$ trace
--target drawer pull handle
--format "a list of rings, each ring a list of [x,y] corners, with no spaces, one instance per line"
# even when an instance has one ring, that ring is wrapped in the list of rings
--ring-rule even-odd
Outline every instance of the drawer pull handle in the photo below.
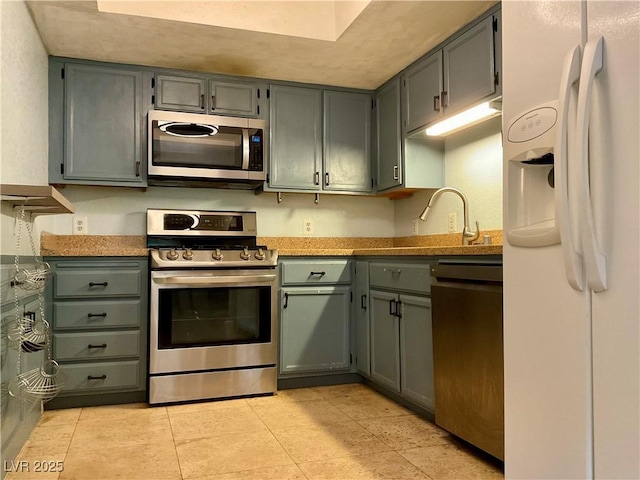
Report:
[[[107,313],[105,312],[98,314],[90,313],[89,312],[87,316],[90,318],[95,317],[101,317],[103,318],[107,316]]]
[[[99,286],[103,286],[104,287],[108,286],[108,282],[89,282],[89,287]]]
[[[98,345],[89,344],[88,347],[90,349],[104,349],[108,346],[107,345],[106,343]]]
[[[311,271],[310,274],[310,276],[313,276],[317,275],[322,277],[327,273],[324,271],[315,272],[317,271]]]
[[[87,379],[90,380],[104,380],[108,377],[106,376],[108,375],[104,374],[100,376],[94,376],[88,375]]]

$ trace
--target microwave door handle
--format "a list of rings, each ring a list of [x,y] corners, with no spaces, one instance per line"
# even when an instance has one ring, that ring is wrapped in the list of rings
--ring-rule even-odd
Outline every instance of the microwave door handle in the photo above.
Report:
[[[249,143],[249,130],[246,128],[242,128],[242,137],[243,153],[242,170],[246,172],[249,170],[249,154],[250,150]]]

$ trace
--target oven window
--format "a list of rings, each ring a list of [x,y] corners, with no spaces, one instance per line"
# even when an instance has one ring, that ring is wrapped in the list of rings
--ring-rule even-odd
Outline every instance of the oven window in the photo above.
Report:
[[[162,131],[158,126],[158,122],[154,120],[153,137],[153,154],[152,163],[157,166],[218,169],[241,169],[243,160],[243,140],[241,128],[220,126],[216,134],[210,136],[196,137],[181,137]]]
[[[208,288],[163,289],[159,290],[159,349],[255,343],[271,342],[271,287],[236,287]]]

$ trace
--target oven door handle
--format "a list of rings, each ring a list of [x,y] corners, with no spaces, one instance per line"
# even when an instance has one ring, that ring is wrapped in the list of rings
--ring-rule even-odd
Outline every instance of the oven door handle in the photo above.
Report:
[[[249,169],[250,145],[250,141],[249,130],[246,128],[242,128],[242,144],[243,148],[242,157],[243,158],[242,165],[242,171],[248,171]]]
[[[174,277],[156,277],[152,279],[155,283],[162,284],[179,284],[184,285],[188,284],[209,285],[232,284],[241,284],[255,282],[269,282],[273,281],[277,278],[276,274],[257,274],[254,275],[214,276],[196,276],[182,277],[178,276]]]

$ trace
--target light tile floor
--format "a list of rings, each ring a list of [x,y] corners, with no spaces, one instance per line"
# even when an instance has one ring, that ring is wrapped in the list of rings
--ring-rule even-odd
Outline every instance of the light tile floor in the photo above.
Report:
[[[27,465],[31,472],[9,472],[7,479],[122,480],[323,479],[421,479],[430,480],[503,479],[501,470],[437,427],[362,384],[281,390],[274,396],[162,407],[150,407],[140,404],[70,409],[45,412],[14,465]],[[62,461],[63,472],[34,473],[35,466],[54,465]]]

